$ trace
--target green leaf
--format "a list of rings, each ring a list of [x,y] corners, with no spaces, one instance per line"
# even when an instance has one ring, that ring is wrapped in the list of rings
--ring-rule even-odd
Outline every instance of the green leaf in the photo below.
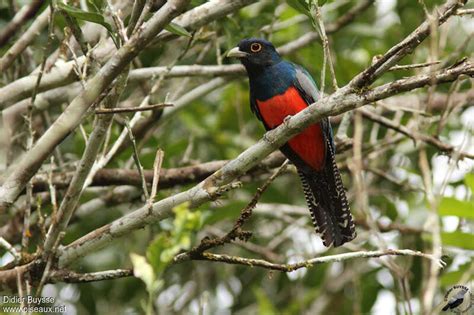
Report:
[[[133,272],[135,276],[142,280],[145,284],[148,292],[154,292],[157,288],[157,283],[155,282],[156,278],[152,266],[147,262],[146,258],[135,253],[131,253],[130,256],[133,266]]]
[[[105,21],[102,15],[99,14],[94,12],[90,12],[84,11],[68,5],[61,2],[57,2],[57,6],[61,9],[68,13],[69,15],[78,19],[83,20],[102,25],[110,31],[112,31],[112,29],[111,25],[106,22]]]
[[[472,250],[474,250],[474,235],[469,233],[456,232],[450,233],[444,232],[442,233],[441,234],[442,242],[444,245],[457,247]]]
[[[77,19],[94,23],[101,25],[106,28],[113,40],[118,48],[118,40],[111,25],[105,21],[104,17],[100,13],[90,12],[84,11],[74,7],[68,5],[61,2],[57,2],[57,7],[64,11],[69,15]]]
[[[311,18],[311,14],[308,5],[305,0],[286,0],[287,4],[294,9],[301,13],[306,15]]]
[[[442,216],[456,216],[470,219],[474,219],[474,203],[471,201],[462,201],[452,197],[444,197],[441,201],[439,208],[439,214]]]
[[[192,36],[192,34],[188,32],[185,28],[175,23],[171,22],[165,27],[166,30],[179,36],[193,37]]]
[[[155,237],[155,238],[150,244],[147,249],[146,255],[148,260],[152,266],[156,274],[157,274],[159,278],[161,274],[165,269],[169,261],[164,261],[162,258],[162,253],[171,246],[171,242],[168,236],[164,233],[161,233]]]
[[[170,233],[161,233],[154,239],[148,247],[146,255],[157,275],[160,276],[163,271],[172,260],[174,256],[183,250],[189,250],[192,244],[194,232],[202,226],[202,216],[200,211],[191,212],[189,208],[189,203],[184,203],[172,208],[175,215],[173,223],[173,227]]]

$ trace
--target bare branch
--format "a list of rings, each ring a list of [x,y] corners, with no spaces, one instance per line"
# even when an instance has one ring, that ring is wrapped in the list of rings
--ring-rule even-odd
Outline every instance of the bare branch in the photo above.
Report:
[[[159,175],[160,181],[160,188],[162,189],[199,182],[212,174],[226,164],[229,160],[222,160],[203,163],[191,166],[187,166],[178,168],[160,169]],[[106,168],[98,171],[91,182],[91,186],[131,185],[136,186],[141,186],[141,179],[138,171],[119,168]],[[251,170],[250,174],[262,172],[276,167],[282,163],[284,159],[281,153],[276,152],[260,163]],[[68,187],[74,174],[71,171],[66,173],[54,173],[52,179],[52,184],[58,189],[63,189]],[[34,192],[44,191],[48,191],[48,174],[40,174],[33,177]],[[147,183],[152,184],[154,177],[154,170],[144,170],[144,176]]]
[[[157,193],[158,185],[160,178],[160,172],[161,170],[164,157],[164,152],[160,149],[158,149],[156,153],[153,168],[153,176],[152,187],[149,199],[148,200],[148,205],[151,207],[153,203]]]
[[[389,249],[381,251],[366,251],[352,252],[335,255],[330,255],[290,264],[278,264],[259,259],[253,259],[227,255],[223,254],[203,253],[201,257],[189,257],[185,255],[177,255],[174,260],[175,263],[180,263],[191,259],[194,260],[201,260],[248,266],[253,267],[261,267],[267,269],[285,272],[291,272],[303,268],[310,268],[318,264],[338,262],[359,258],[377,258],[385,256],[413,256],[425,258],[433,261],[442,267],[446,264],[443,261],[434,257],[434,256],[417,251],[415,251],[408,249]]]
[[[85,273],[79,273],[69,270],[56,270],[51,272],[49,280],[52,283],[60,282],[73,283],[82,283],[99,281],[110,280],[127,277],[133,277],[133,269],[117,269],[115,270],[110,270],[97,272]]]
[[[108,114],[123,113],[127,113],[143,111],[154,110],[174,106],[173,104],[169,104],[163,103],[161,104],[147,105],[139,107],[131,107],[111,108],[107,109],[107,108],[96,109],[95,112],[97,114]]]
[[[439,64],[442,62],[440,61],[435,61],[431,62],[421,63],[416,64],[402,65],[396,65],[390,68],[388,71],[407,70],[426,67]]]

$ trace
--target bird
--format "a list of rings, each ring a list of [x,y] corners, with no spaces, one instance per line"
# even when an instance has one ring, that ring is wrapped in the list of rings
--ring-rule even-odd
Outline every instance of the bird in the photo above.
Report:
[[[354,220],[351,214],[346,194],[335,158],[335,148],[332,129],[328,118],[324,118],[320,122],[311,125],[285,143],[280,150],[295,166],[300,177],[305,197],[316,233],[320,235],[324,245],[328,247],[337,247],[353,240],[356,236]],[[298,65],[282,59],[272,43],[264,39],[256,38],[242,39],[237,46],[228,51],[227,57],[238,58],[246,70],[249,79],[250,105],[252,111],[263,124],[267,131],[275,128],[319,99],[319,93],[316,83],[307,70]]]
[[[465,297],[466,293],[469,291],[467,287],[461,287],[459,291],[454,294],[450,298],[446,303],[442,309],[444,312],[448,310],[454,310],[462,304],[463,304]],[[467,298],[470,299],[469,295]]]

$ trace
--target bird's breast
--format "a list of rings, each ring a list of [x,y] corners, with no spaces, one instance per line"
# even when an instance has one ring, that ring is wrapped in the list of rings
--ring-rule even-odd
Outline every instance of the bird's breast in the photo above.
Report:
[[[264,101],[256,100],[259,112],[265,124],[268,128],[272,129],[282,124],[287,116],[293,116],[308,106],[306,102],[295,87],[289,87],[284,93],[276,95]],[[302,160],[313,168],[319,170],[324,166],[325,150],[325,145],[324,136],[320,124],[315,124],[310,126],[288,141],[289,146]]]

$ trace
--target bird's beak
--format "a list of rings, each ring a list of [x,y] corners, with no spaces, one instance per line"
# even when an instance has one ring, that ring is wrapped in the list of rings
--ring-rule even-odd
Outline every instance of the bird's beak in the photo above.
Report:
[[[228,52],[226,56],[230,58],[232,57],[235,58],[243,58],[247,56],[249,54],[240,50],[239,51],[239,47],[234,47]]]

